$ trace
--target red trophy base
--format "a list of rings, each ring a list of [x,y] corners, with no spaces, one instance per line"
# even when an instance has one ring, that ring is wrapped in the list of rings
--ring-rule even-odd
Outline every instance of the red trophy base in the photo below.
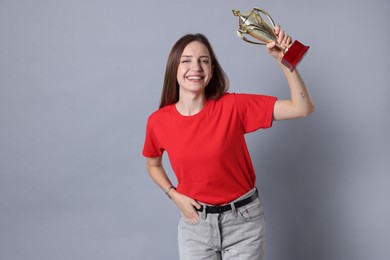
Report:
[[[299,42],[300,41],[295,40],[288,50],[284,55],[282,60],[282,64],[289,68],[292,73],[306,54],[308,50],[311,47],[307,46],[306,46]]]

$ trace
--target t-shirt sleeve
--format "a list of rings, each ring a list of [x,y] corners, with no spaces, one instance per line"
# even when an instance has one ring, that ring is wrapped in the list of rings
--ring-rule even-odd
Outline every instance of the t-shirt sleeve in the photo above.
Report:
[[[249,133],[255,131],[259,129],[263,129],[271,127],[273,122],[273,111],[275,103],[277,99],[276,97],[263,95],[249,94],[234,94],[235,100],[236,105],[239,117],[245,133]]]
[[[152,120],[149,118],[148,122],[147,122],[145,139],[144,144],[143,150],[142,152],[143,156],[150,158],[163,156],[164,149],[161,145],[154,133]]]

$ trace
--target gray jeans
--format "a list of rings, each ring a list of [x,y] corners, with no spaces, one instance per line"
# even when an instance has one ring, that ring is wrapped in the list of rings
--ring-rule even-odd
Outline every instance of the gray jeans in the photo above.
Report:
[[[242,207],[219,214],[207,214],[201,211],[197,224],[190,224],[182,214],[179,223],[178,232],[179,252],[181,260],[199,260],[203,259],[212,260],[222,259],[227,260],[231,259],[238,260],[263,260],[264,228],[264,215],[261,203],[259,198],[254,201]],[[231,203],[243,199],[252,195],[257,190],[254,189]]]

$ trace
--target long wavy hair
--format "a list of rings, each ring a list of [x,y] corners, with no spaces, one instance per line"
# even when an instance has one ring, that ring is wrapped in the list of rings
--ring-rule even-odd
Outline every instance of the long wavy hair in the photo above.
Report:
[[[180,38],[173,46],[169,55],[166,67],[165,75],[162,93],[161,97],[160,108],[178,102],[179,98],[179,85],[177,81],[177,72],[181,56],[186,46],[193,41],[197,41],[203,43],[209,51],[212,65],[213,65],[213,75],[205,90],[206,98],[217,100],[229,89],[229,80],[219,63],[214,53],[211,45],[205,35],[197,33],[199,34],[187,34]]]

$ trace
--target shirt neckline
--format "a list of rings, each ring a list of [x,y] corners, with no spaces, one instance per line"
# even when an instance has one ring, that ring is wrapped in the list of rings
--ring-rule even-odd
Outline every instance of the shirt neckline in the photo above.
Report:
[[[196,114],[187,116],[188,115],[182,115],[178,110],[176,107],[176,104],[172,104],[172,108],[174,112],[178,117],[188,120],[195,119],[201,116],[206,113],[209,108],[211,103],[212,103],[212,100],[207,100],[207,101],[203,108],[197,113]]]

